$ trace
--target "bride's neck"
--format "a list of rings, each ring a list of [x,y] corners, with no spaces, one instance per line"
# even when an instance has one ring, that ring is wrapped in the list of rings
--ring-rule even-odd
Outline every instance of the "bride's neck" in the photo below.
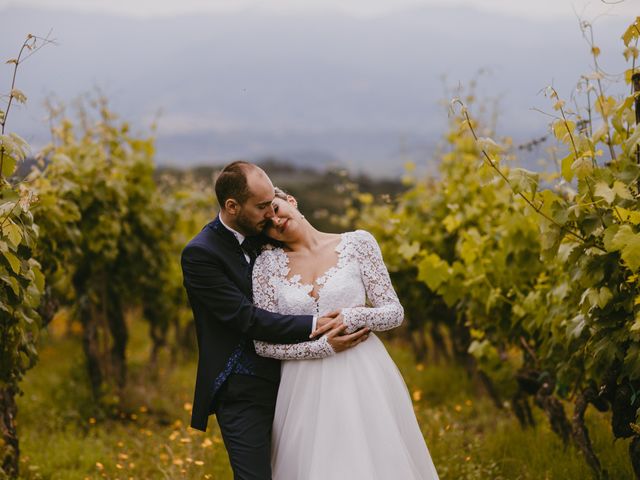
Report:
[[[304,222],[299,234],[296,239],[293,239],[287,242],[288,249],[293,252],[300,252],[311,251],[317,248],[324,234],[316,229],[310,224],[308,222]]]

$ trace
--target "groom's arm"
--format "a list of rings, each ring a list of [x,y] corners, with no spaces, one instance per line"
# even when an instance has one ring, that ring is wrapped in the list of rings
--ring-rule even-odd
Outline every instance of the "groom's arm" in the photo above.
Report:
[[[238,331],[253,339],[276,343],[297,343],[308,339],[312,329],[313,315],[283,315],[274,313],[255,307],[252,303],[226,274],[222,265],[218,259],[204,248],[194,245],[185,248],[182,253],[181,263],[185,288],[192,306],[197,304],[208,312],[212,321],[219,322],[227,327]]]

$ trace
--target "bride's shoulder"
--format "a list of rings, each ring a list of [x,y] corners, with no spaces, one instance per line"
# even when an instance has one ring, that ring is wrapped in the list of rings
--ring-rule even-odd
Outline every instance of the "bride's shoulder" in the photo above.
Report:
[[[352,238],[359,240],[375,240],[375,238],[369,231],[362,229],[356,229],[358,230],[350,231],[343,234],[349,236]]]
[[[273,268],[280,268],[286,264],[286,255],[281,247],[270,244],[265,244],[262,248],[257,257],[255,262],[254,269],[259,268],[264,268],[268,269]]]
[[[375,238],[371,233],[367,231],[362,229],[358,229],[358,230],[347,232],[344,234],[351,244],[362,246],[370,246],[374,245],[377,246],[377,242]]]

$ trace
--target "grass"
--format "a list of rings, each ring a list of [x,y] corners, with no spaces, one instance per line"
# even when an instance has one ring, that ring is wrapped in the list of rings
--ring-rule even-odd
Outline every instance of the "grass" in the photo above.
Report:
[[[85,373],[80,342],[76,335],[53,333],[44,339],[39,363],[26,377],[22,387],[25,394],[19,398],[18,426],[21,443],[21,478],[61,480],[92,479],[205,479],[228,480],[232,478],[223,444],[214,418],[210,418],[210,430],[204,433],[188,428],[195,368],[195,357],[171,366],[168,357],[161,358],[159,373],[155,376],[145,368],[149,346],[144,325],[133,321],[129,347],[130,385],[119,399],[111,398],[112,409],[96,406],[92,400]],[[447,365],[416,365],[409,350],[390,342],[387,347],[403,374],[413,398],[415,411],[441,479],[528,479],[590,479],[592,474],[578,452],[572,448],[564,450],[560,441],[550,430],[540,411],[535,411],[538,427],[525,431],[521,430],[515,418],[506,411],[497,411],[459,367]],[[633,479],[625,441],[612,442],[608,416],[590,409],[587,416],[590,433],[601,461],[612,479]]]

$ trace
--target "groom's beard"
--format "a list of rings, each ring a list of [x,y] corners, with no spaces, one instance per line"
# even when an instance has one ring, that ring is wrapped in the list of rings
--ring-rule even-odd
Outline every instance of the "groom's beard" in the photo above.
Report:
[[[268,220],[264,219],[257,224],[255,223],[241,212],[238,216],[236,221],[237,225],[241,228],[241,232],[246,236],[252,236],[259,235],[267,224]]]

